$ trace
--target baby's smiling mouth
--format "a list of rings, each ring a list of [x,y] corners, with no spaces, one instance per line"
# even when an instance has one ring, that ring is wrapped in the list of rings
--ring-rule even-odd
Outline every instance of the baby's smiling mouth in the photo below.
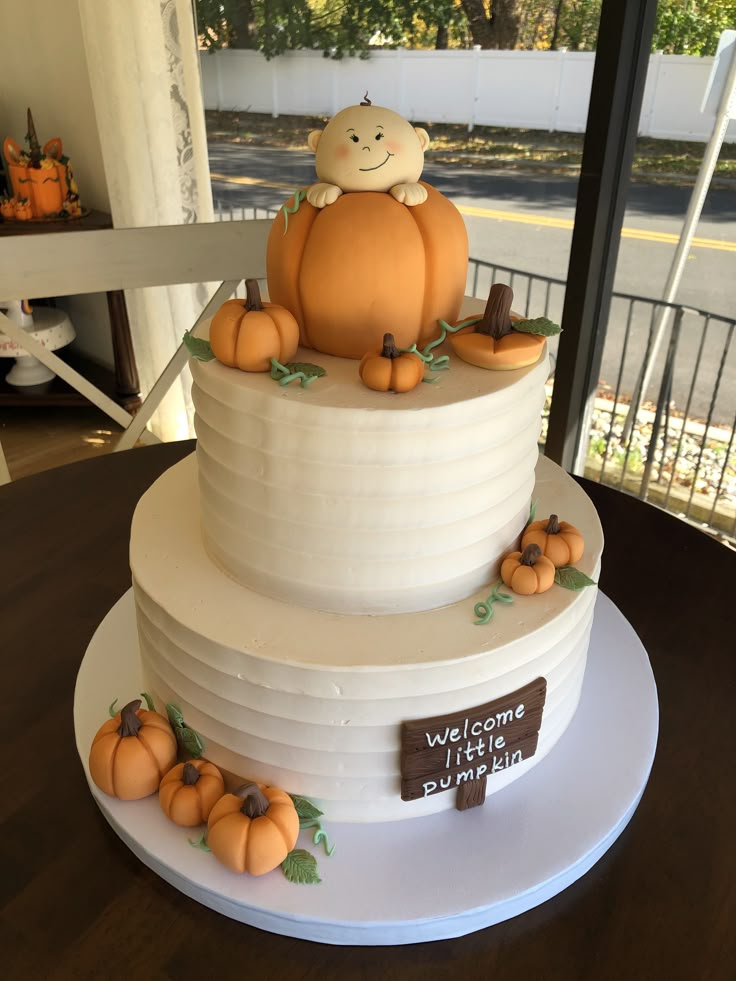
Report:
[[[368,168],[359,168],[360,171],[363,172],[373,171],[383,166],[394,154],[387,151],[387,155],[384,161],[380,164],[374,167]]]

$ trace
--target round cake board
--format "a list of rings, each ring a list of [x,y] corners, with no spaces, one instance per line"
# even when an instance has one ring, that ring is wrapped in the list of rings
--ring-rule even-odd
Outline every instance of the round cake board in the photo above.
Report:
[[[91,782],[87,764],[91,742],[114,698],[122,705],[141,691],[134,604],[131,590],[113,608],[95,633],[80,667],[75,690],[74,719],[77,746],[93,796],[107,821],[142,862],[184,894],[223,914],[260,929],[292,937],[339,945],[394,945],[438,940],[464,935],[522,913],[556,895],[587,872],[620,835],[637,807],[651,770],[658,732],[658,701],[648,656],[633,629],[606,595],[598,597],[580,705],[571,724],[552,751],[523,778],[489,797],[483,806],[393,823],[333,824],[324,818],[330,842],[336,846],[332,858],[312,842],[312,831],[302,831],[297,846],[309,849],[318,858],[320,885],[291,884],[278,870],[259,878],[235,874],[219,864],[212,855],[193,846],[202,829],[179,829],[163,815],[156,796],[127,803],[105,795]]]

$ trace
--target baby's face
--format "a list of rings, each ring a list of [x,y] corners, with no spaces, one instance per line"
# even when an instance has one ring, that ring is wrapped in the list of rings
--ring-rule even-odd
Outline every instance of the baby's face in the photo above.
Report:
[[[425,150],[430,140],[424,130],[413,128],[410,123],[393,111],[376,106],[352,106],[340,112],[329,122],[324,130],[310,133],[308,143],[316,154],[316,170],[319,181],[339,186],[344,192],[363,191],[387,191],[398,184],[417,182],[421,176]]]

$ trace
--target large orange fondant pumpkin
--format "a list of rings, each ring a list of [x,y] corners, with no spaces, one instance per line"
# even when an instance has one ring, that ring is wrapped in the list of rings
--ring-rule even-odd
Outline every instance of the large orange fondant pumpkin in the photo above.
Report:
[[[457,319],[465,290],[468,255],[467,233],[461,216],[452,203],[427,184],[428,198],[423,204],[409,207],[396,201],[390,194],[374,192],[347,193],[320,210],[303,200],[294,214],[280,211],[272,226],[267,249],[267,275],[270,300],[290,310],[299,324],[302,344],[322,352],[360,360],[367,350],[378,349],[387,330],[392,332],[400,350],[417,343],[421,347],[439,335],[438,319],[453,322]],[[293,197],[286,206],[293,208]]]

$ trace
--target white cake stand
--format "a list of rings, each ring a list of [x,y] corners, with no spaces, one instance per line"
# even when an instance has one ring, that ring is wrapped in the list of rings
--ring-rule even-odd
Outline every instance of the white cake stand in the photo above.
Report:
[[[6,382],[15,387],[24,387],[41,385],[51,381],[56,377],[55,373],[9,338],[0,334],[0,358],[15,358],[15,363],[6,376]],[[76,337],[74,328],[67,314],[59,309],[44,307],[35,307],[33,311],[34,325],[26,329],[28,334],[50,351],[55,351],[70,344]]]
[[[489,798],[484,806],[461,812],[454,810],[416,820],[362,825],[325,823],[336,853],[329,859],[304,830],[298,844],[317,856],[322,883],[310,886],[290,884],[278,871],[257,879],[229,872],[210,855],[189,845],[201,831],[176,828],[162,813],[156,796],[135,802],[122,802],[105,795],[90,782],[91,791],[107,821],[143,863],[187,896],[234,919],[274,933],[326,943],[346,945],[396,945],[457,937],[487,927],[541,904],[580,878],[610,847],[628,823],[644,790],[654,757],[658,728],[657,693],[647,654],[628,622],[606,596],[599,594],[580,706],[571,724],[552,752],[523,778]],[[130,591],[112,609],[93,637],[78,674],[73,708],[77,746],[89,781],[87,762],[91,741],[114,697],[121,705],[141,692],[133,598]]]

